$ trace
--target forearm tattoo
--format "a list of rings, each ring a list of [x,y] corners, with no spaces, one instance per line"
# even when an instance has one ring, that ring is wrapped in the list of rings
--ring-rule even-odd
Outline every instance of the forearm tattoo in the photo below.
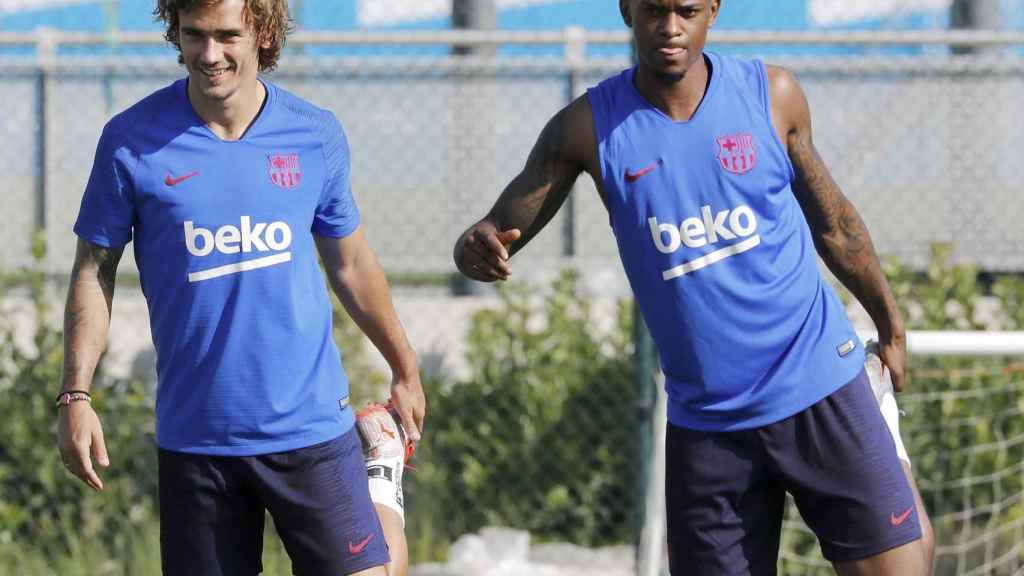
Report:
[[[96,333],[95,293],[90,294],[88,284],[98,284],[104,298],[107,318],[109,318],[114,290],[117,267],[124,248],[110,249],[82,241],[79,248],[72,274],[65,314],[64,378],[66,383],[78,377],[91,375],[103,346],[106,333],[105,325]],[[91,279],[89,271],[95,270],[95,277]]]
[[[809,134],[794,133],[790,137],[790,154],[796,176],[792,186],[812,232],[817,251],[833,273],[859,300],[877,322],[887,311],[886,301],[888,290],[866,226],[855,209],[834,181],[813,145]]]
[[[73,282],[79,279],[82,269],[88,265],[95,268],[97,272],[96,277],[106,298],[110,301],[113,295],[117,268],[124,248],[107,248],[83,241],[83,252],[76,260],[72,276]]]

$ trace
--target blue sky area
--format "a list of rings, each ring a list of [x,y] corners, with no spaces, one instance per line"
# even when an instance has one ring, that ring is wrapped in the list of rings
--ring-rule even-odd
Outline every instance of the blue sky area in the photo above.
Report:
[[[114,0],[0,14],[0,30],[28,30],[41,26],[70,30],[102,30],[110,24],[132,30],[157,29],[152,19],[153,0]],[[615,3],[610,0],[574,0],[503,10],[499,13],[499,26],[504,29],[562,28],[571,25],[579,25],[595,29],[616,29],[622,26]],[[812,27],[807,18],[807,0],[775,0],[756,2],[725,2],[718,25],[722,29],[753,29],[800,30]],[[357,29],[356,0],[305,0],[298,18],[305,27],[313,29]],[[944,14],[920,12],[858,22],[842,27],[858,29],[916,29],[945,27],[949,21]],[[1024,29],[1024,0],[1002,0],[1005,28]],[[394,27],[435,29],[450,26],[449,18],[437,18],[402,24]]]
[[[42,25],[61,30],[87,30],[100,31],[112,28],[131,30],[160,30],[159,25],[153,21],[152,12],[155,0],[109,0],[51,8],[0,13],[0,30],[31,30]],[[573,25],[594,29],[623,29],[615,2],[611,0],[561,0],[546,4],[500,10],[497,23],[501,29],[559,29]],[[816,27],[808,18],[808,0],[738,1],[725,2],[716,28],[727,30],[804,30]],[[356,0],[304,0],[296,16],[301,28],[316,30],[342,30],[359,28]],[[948,15],[943,10],[905,13],[882,18],[852,22],[836,27],[842,29],[940,29],[948,26]],[[1001,0],[1004,29],[1024,29],[1024,0]],[[442,17],[425,19],[393,25],[374,26],[375,29],[442,29],[450,26],[450,18]]]

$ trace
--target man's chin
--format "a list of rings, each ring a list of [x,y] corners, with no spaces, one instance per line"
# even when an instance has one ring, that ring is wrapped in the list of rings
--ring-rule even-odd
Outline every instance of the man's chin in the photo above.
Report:
[[[226,98],[229,93],[229,91],[224,83],[212,84],[204,78],[198,79],[193,78],[194,84],[200,96],[213,100],[222,100]]]
[[[673,84],[681,81],[684,79],[687,72],[687,68],[683,66],[668,66],[666,67],[651,68],[652,75],[658,80],[667,84]]]

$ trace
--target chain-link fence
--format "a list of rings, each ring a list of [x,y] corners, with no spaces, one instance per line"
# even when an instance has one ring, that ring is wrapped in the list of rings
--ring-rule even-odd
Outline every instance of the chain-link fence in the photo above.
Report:
[[[352,148],[352,182],[370,241],[394,281],[398,309],[432,379],[433,408],[444,420],[411,492],[415,555],[430,557],[454,536],[488,523],[507,522],[585,544],[620,542],[631,537],[637,450],[625,424],[635,420],[629,316],[618,303],[629,296],[606,215],[591,182],[583,177],[564,209],[517,259],[517,278],[557,286],[540,298],[514,290],[503,293],[456,282],[450,253],[457,235],[489,208],[505,183],[517,173],[547,118],[588,87],[628,66],[627,34],[573,31],[541,33],[310,34],[296,37],[272,81],[339,116]],[[761,36],[719,35],[719,49],[762,55],[797,72],[811,104],[817,145],[837,180],[868,222],[878,251],[920,268],[927,264],[932,243],[952,243],[957,258],[991,271],[1024,271],[1024,176],[1018,139],[1023,132],[1024,56],[1010,50],[949,57],[942,36]],[[49,248],[44,267],[58,277],[69,272],[75,243],[71,230],[102,126],[112,115],[184,74],[169,51],[156,58],[137,55],[84,56],[52,46],[39,57],[0,59],[0,94],[5,104],[0,135],[8,145],[0,234],[0,271],[30,265],[32,233],[43,232]],[[142,293],[129,287],[117,292],[108,365],[115,373],[153,374]],[[493,53],[450,54],[457,42],[500,47]],[[826,46],[838,38],[857,54],[828,55]],[[814,57],[780,45],[817,45]],[[124,274],[135,272],[130,248],[120,266]],[[592,297],[594,308],[574,308],[580,294]],[[567,265],[582,271],[574,277],[558,276]]]
[[[450,249],[456,235],[490,206],[502,186],[517,172],[546,119],[587,87],[629,65],[626,57],[588,57],[588,49],[625,43],[626,35],[579,31],[544,33],[446,33],[390,35],[339,34],[334,41],[356,56],[330,55],[331,34],[321,33],[293,43],[273,81],[335,113],[345,126],[353,151],[353,184],[382,262],[394,274],[450,274]],[[975,56],[934,55],[927,49],[894,55],[796,56],[793,48],[769,61],[789,67],[799,75],[812,107],[817,144],[837,180],[862,213],[872,231],[878,251],[923,266],[933,242],[952,242],[957,257],[991,271],[1024,271],[1024,205],[1014,193],[1024,187],[1017,136],[1024,131],[1024,115],[1018,114],[1024,81],[1024,57],[1014,52],[985,52]],[[74,249],[70,232],[100,130],[108,117],[184,74],[171,57],[77,57],[62,50],[43,61],[0,60],[6,110],[0,129],[9,147],[3,211],[11,216],[0,237],[6,247],[0,265],[9,269],[29,262],[28,240],[34,227],[45,226],[51,250],[47,266],[55,272],[68,269]],[[573,202],[528,251],[540,268],[571,257],[618,269],[605,212],[585,177]],[[506,55],[447,57],[447,46],[460,38],[502,41]],[[720,37],[717,48],[755,54],[779,52],[766,36],[729,34]],[[826,43],[828,35],[806,35],[805,42]],[[558,47],[556,56],[541,46]]]
[[[332,111],[343,121],[353,152],[352,181],[372,244],[397,283],[436,288],[411,292],[408,304],[415,317],[431,317],[422,327],[409,326],[442,363],[458,364],[462,322],[437,322],[437,315],[458,314],[446,288],[452,273],[451,246],[460,232],[488,209],[505,183],[518,171],[546,119],[589,86],[629,65],[625,33],[598,33],[570,30],[539,33],[319,33],[296,37],[273,81]],[[720,34],[716,47],[753,54],[779,54],[770,60],[792,68],[800,77],[813,109],[816,143],[837,180],[863,214],[879,252],[924,267],[934,242],[952,243],[955,257],[990,271],[1024,271],[1024,205],[1016,193],[1024,187],[1017,137],[1024,132],[1019,96],[1024,88],[1024,60],[1019,53],[991,51],[972,56],[946,56],[942,35],[780,35]],[[50,250],[45,267],[61,276],[69,269],[75,245],[71,230],[100,129],[110,116],[183,74],[167,50],[160,56],[80,57],[49,34],[38,59],[0,61],[5,111],[0,130],[9,146],[0,208],[9,220],[0,231],[0,270],[28,264],[31,231],[44,228]],[[628,296],[605,211],[586,176],[567,205],[521,256],[520,276],[548,278],[567,263],[588,271],[581,282],[596,294]],[[448,56],[458,41],[501,48],[495,55]],[[156,35],[126,36],[122,46],[160,45]],[[827,56],[830,41],[861,51],[857,56]],[[800,56],[796,43],[811,44],[818,56]],[[78,43],[109,42],[106,38],[78,35]],[[1013,41],[1006,35],[974,35],[975,39]],[[120,270],[134,271],[130,248]]]

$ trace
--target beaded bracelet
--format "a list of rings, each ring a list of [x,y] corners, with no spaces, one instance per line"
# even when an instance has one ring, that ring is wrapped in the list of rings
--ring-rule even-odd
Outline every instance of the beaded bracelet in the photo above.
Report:
[[[70,390],[62,392],[57,396],[55,404],[58,406],[66,406],[73,402],[82,401],[91,402],[91,396],[88,391],[80,390]]]

